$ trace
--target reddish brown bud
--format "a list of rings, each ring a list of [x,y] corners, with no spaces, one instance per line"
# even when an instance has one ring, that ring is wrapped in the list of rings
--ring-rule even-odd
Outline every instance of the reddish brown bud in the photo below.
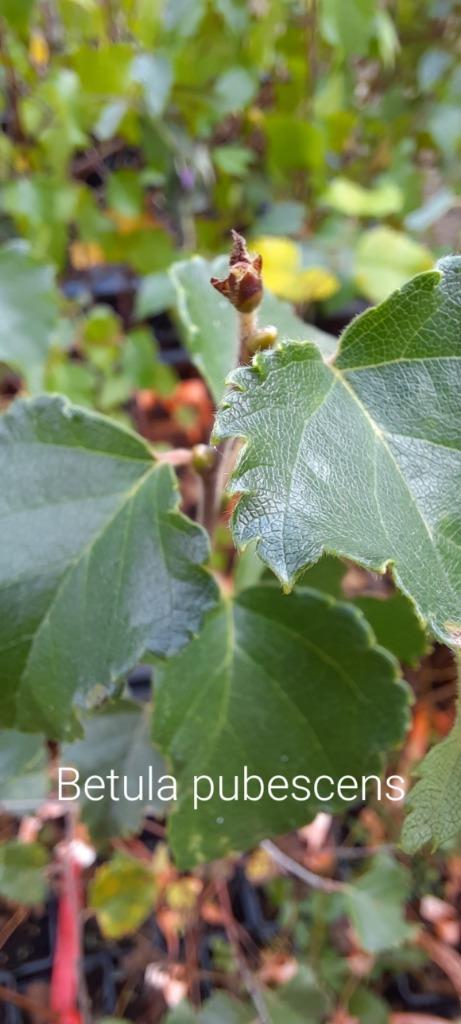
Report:
[[[245,239],[234,230],[232,232],[233,244],[230,256],[230,264],[228,277],[221,281],[216,278],[211,278],[211,283],[216,290],[226,297],[239,312],[247,314],[253,312],[261,303],[263,292],[263,287],[261,274],[262,268],[262,259],[260,255],[251,256],[248,251]]]

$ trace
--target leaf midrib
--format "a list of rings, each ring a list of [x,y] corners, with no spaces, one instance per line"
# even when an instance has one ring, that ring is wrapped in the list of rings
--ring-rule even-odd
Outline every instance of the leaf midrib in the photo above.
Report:
[[[450,355],[434,355],[398,357],[394,359],[389,359],[369,364],[351,365],[347,365],[341,366],[338,361],[336,365],[338,370],[342,373],[356,373],[363,370],[374,369],[399,364],[411,365],[415,363],[454,361],[459,361],[460,357],[454,353]],[[332,367],[336,364],[330,363]]]
[[[311,424],[313,418],[323,407],[330,393],[334,387],[334,376],[332,376],[329,386],[325,389],[315,407],[311,409],[308,419],[303,422],[302,427],[296,449],[295,456],[287,490],[286,500],[283,505],[282,512],[281,536],[283,545],[285,574],[286,580],[288,582],[289,575],[287,571],[287,560],[285,556],[286,547],[285,536],[288,512],[290,508],[290,500],[299,458],[302,449],[306,431]],[[279,372],[283,372],[283,367],[281,367]]]

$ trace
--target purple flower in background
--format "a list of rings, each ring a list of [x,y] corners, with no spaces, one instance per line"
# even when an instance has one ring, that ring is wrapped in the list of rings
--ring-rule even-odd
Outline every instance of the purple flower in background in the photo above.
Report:
[[[195,172],[189,167],[183,167],[179,172],[179,177],[181,184],[184,189],[189,191],[193,189],[195,185]]]

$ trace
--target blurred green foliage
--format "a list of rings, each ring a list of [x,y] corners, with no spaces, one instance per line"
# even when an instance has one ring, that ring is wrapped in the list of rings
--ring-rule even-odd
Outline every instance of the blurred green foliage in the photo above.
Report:
[[[347,0],[126,0],[4,0],[0,14],[0,119],[0,239],[23,239],[37,264],[53,267],[61,282],[91,274],[97,268],[117,263],[129,268],[135,292],[141,277],[157,275],[161,311],[171,305],[165,272],[174,260],[197,252],[209,257],[226,249],[229,227],[236,226],[254,237],[279,236],[299,241],[299,272],[329,270],[336,284],[323,292],[298,291],[281,276],[278,294],[300,304],[321,303],[324,316],[333,316],[356,296],[376,302],[459,240],[457,169],[461,145],[459,110],[461,83],[456,40],[461,24],[461,9],[457,0],[428,0],[422,18],[419,0]],[[113,341],[94,340],[95,321],[111,320],[103,310],[91,311],[92,295],[73,290],[57,335],[37,342],[42,354],[27,366],[14,341],[0,356],[34,388],[43,384],[43,360],[49,347],[53,352],[45,373],[46,387],[116,415],[136,388],[172,390],[175,377],[167,367],[146,368],[156,355],[145,334],[131,333],[123,357],[119,341],[134,324],[132,302],[112,325]],[[18,288],[29,291],[30,266]]]

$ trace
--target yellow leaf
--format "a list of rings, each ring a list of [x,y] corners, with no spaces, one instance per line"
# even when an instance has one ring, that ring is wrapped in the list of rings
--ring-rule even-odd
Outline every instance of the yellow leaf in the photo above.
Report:
[[[299,270],[301,263],[301,258],[299,248],[297,244],[288,238],[272,236],[264,236],[251,243],[251,250],[260,254],[263,260],[264,274],[266,279],[268,273],[272,275],[282,268],[286,271],[295,272]]]
[[[248,857],[245,868],[245,873],[249,881],[254,885],[259,885],[274,877],[276,871],[273,859],[270,856],[265,850],[259,847]]]
[[[402,232],[385,226],[377,226],[361,235],[356,248],[355,279],[360,291],[373,302],[382,302],[394,291],[401,287],[416,274],[431,269],[435,261],[429,249]]]
[[[14,154],[13,164],[15,171],[20,174],[24,174],[30,170],[30,163],[28,158],[26,154],[22,152],[18,151]]]
[[[107,209],[107,215],[114,224],[121,235],[127,235],[132,234],[139,230],[148,229],[156,226],[156,222],[146,213],[138,214],[140,215],[130,216],[115,209]]]
[[[355,182],[343,177],[336,177],[331,182],[323,198],[324,202],[345,215],[356,217],[382,217],[398,212],[402,209],[404,199],[402,191],[394,182],[384,182],[371,188],[366,188]]]
[[[296,303],[322,301],[334,294],[339,288],[339,282],[333,273],[322,267],[310,267],[303,270],[301,251],[298,245],[288,238],[267,236],[256,240],[252,245],[252,250],[261,254],[263,261],[263,278],[265,286],[276,295]]]
[[[165,894],[165,901],[170,909],[181,912],[193,911],[203,887],[202,882],[198,879],[194,877],[187,877],[171,883],[166,887]]]
[[[109,938],[119,938],[136,930],[143,922],[152,910],[156,894],[156,885],[150,864],[119,853],[109,862],[98,868],[89,886],[89,905],[96,913],[102,931]]]
[[[49,47],[45,36],[38,30],[34,30],[31,35],[29,45],[29,56],[33,64],[39,69],[47,66],[50,54]]]
[[[84,270],[101,264],[105,262],[104,254],[102,248],[98,243],[90,242],[84,242],[76,241],[70,244],[70,261],[74,269],[79,270]]]

